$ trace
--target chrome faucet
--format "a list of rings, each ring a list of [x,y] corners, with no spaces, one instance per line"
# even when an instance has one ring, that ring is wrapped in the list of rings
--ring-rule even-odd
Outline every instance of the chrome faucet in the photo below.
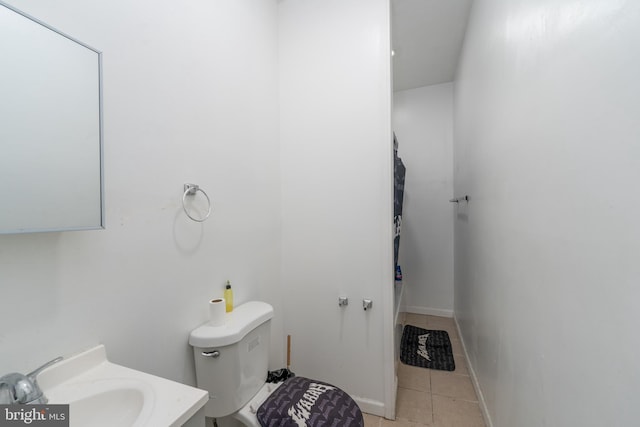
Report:
[[[26,375],[18,373],[11,373],[0,377],[0,404],[45,404],[49,401],[44,395],[37,382],[36,377],[41,371],[53,364],[63,360],[63,357],[59,357],[46,363],[40,367]]]

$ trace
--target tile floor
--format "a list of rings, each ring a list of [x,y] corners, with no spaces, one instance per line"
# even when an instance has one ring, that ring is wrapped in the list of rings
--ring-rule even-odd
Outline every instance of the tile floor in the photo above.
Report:
[[[412,314],[406,313],[404,323],[427,329],[444,330],[448,332],[451,340],[456,368],[453,372],[426,369],[407,365],[400,363],[398,370],[398,386],[396,410],[396,420],[392,421],[364,413],[365,427],[485,427],[475,392],[467,370],[465,358],[453,319],[441,317]]]

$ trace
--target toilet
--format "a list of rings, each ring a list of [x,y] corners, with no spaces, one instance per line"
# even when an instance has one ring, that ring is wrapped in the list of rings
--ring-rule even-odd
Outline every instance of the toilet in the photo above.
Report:
[[[345,392],[330,384],[302,377],[293,377],[281,383],[267,383],[271,320],[273,316],[273,307],[265,302],[251,301],[237,307],[226,315],[226,322],[219,327],[207,323],[190,332],[189,342],[194,352],[197,387],[209,391],[209,399],[205,406],[205,416],[215,418],[218,425],[241,425],[253,427],[264,425],[292,425],[313,427],[331,420],[333,425],[362,427],[364,423],[359,407]]]

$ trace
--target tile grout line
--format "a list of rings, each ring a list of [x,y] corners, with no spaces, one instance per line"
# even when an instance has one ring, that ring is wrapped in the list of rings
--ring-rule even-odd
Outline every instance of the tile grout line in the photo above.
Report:
[[[431,423],[433,426],[435,422],[434,407],[433,395],[432,382],[432,376],[430,371],[429,374],[429,389],[430,393],[429,394],[431,401],[431,412],[432,418]]]

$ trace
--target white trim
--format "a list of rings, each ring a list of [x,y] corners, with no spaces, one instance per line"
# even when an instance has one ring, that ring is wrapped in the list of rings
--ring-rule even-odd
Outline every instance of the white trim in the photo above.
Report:
[[[392,116],[393,88],[392,80],[391,43],[391,5],[390,0],[381,0],[380,4],[383,21],[381,22],[378,46],[381,63],[381,67],[379,71],[383,81],[381,95],[385,119],[381,121],[380,128],[382,145],[380,148],[386,156],[385,168],[382,172],[382,181],[383,200],[387,201],[381,218],[382,222],[381,226],[382,248],[380,273],[382,278],[383,320],[382,336],[383,348],[383,382],[384,386],[383,395],[384,402],[381,407],[377,406],[379,402],[364,401],[360,408],[370,408],[365,412],[376,413],[377,408],[382,412],[378,414],[390,420],[395,420],[396,410],[397,380],[395,366],[396,342],[395,338],[394,275],[394,223],[393,219],[394,183],[393,134]]]
[[[406,306],[406,312],[409,313],[426,315],[430,315],[443,317],[454,318],[454,314],[453,310],[440,309],[434,308],[415,306]]]
[[[486,427],[493,427],[493,423],[486,404],[476,373],[471,364],[470,359],[457,318],[453,316],[454,321],[462,347],[466,361],[467,368],[474,388],[479,402],[480,409],[482,413],[485,423]]]
[[[358,405],[363,413],[374,415],[381,417],[385,417],[385,406],[383,402],[373,400],[365,398],[355,396],[351,396]]]

